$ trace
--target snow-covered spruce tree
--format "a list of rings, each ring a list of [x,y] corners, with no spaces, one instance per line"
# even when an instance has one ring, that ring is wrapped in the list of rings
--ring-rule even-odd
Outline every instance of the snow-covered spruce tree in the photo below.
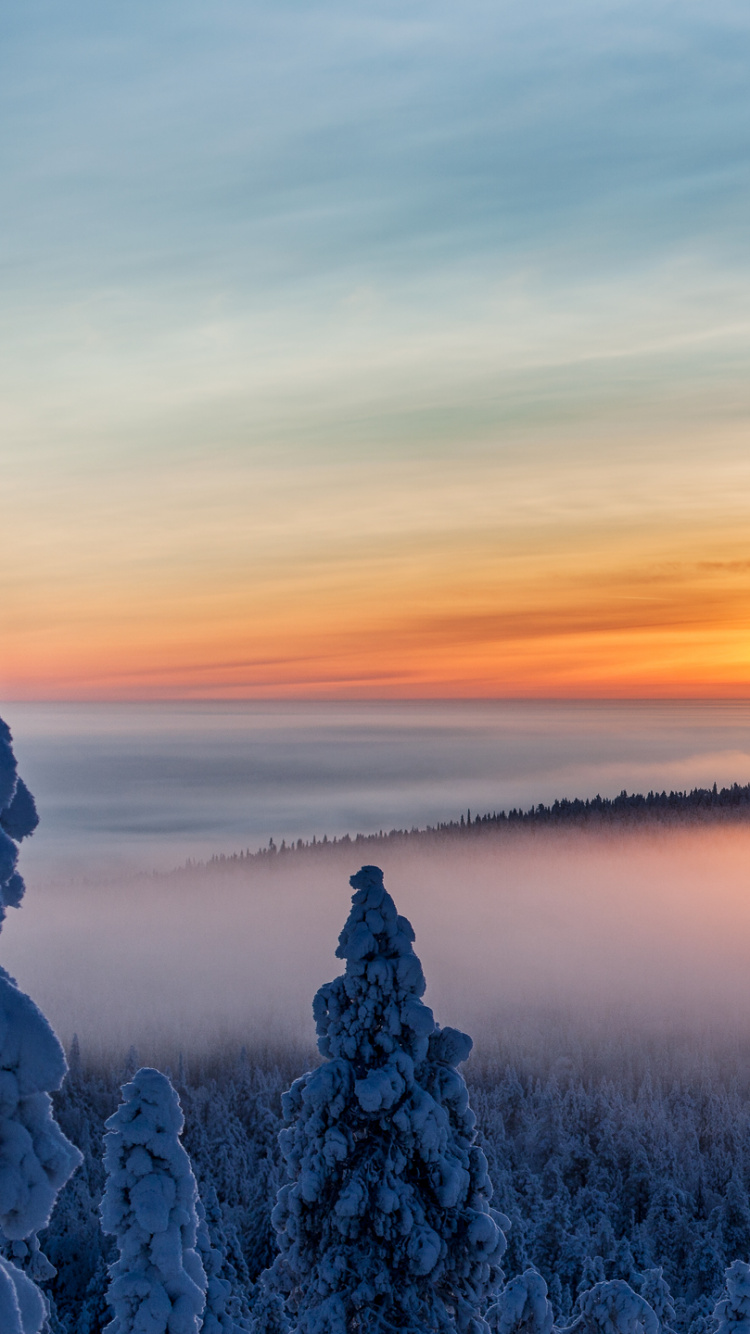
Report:
[[[676,1320],[676,1314],[671,1292],[669,1285],[663,1275],[663,1268],[659,1266],[646,1270],[643,1274],[639,1289],[640,1294],[653,1310],[658,1320],[660,1334],[674,1334],[674,1327]]]
[[[236,1270],[229,1257],[227,1233],[216,1191],[210,1182],[202,1182],[196,1205],[198,1219],[197,1248],[207,1279],[206,1297],[201,1334],[247,1334],[251,1327],[246,1293],[241,1289]]]
[[[398,914],[378,868],[365,866],[349,881],[356,893],[336,953],[346,961],[346,973],[320,989],[312,1003],[323,1064],[297,1081],[283,1098],[284,1128],[279,1137],[291,1182],[281,1189],[273,1216],[280,1247],[272,1279],[285,1295],[298,1334],[365,1334],[395,1330],[403,1334],[450,1331],[480,1334],[488,1329],[480,1313],[501,1281],[499,1262],[505,1246],[501,1220],[489,1207],[491,1191],[485,1156],[475,1143],[475,1123],[464,1080],[455,1067],[469,1056],[472,1039],[452,1028],[440,1029],[422,998],[425,983],[410,924]]]
[[[533,1268],[529,1268],[521,1275],[513,1279],[504,1289],[487,1313],[487,1323],[494,1334],[551,1334],[554,1318],[552,1307],[547,1298],[547,1285],[541,1275]]]
[[[57,1194],[80,1161],[80,1155],[65,1137],[53,1117],[50,1093],[59,1088],[67,1069],[62,1049],[47,1020],[4,970],[0,969],[0,1251],[0,1329],[3,1334],[37,1334],[47,1313],[45,1300],[31,1277],[12,1261],[28,1265],[34,1274],[46,1276],[55,1272],[39,1251],[35,1233],[47,1225]],[[18,842],[35,830],[38,821],[33,799],[17,773],[9,729],[0,719],[0,927],[8,907],[19,907],[25,889],[17,870]]]
[[[726,1271],[724,1293],[714,1309],[714,1321],[717,1334],[750,1334],[750,1264],[736,1259]]]
[[[106,1334],[199,1334],[208,1282],[196,1248],[198,1222],[196,1210],[197,1189],[189,1158],[179,1139],[184,1124],[178,1097],[167,1077],[154,1069],[142,1068],[122,1090],[124,1101],[106,1123],[104,1162],[108,1176],[101,1207],[102,1229],[115,1237],[120,1257],[111,1265],[108,1302],[115,1315],[106,1328]]]
[[[253,1304],[251,1334],[289,1334],[290,1326],[284,1310],[284,1305],[280,1295],[272,1290],[262,1277],[258,1284]]]
[[[231,1298],[231,1285],[223,1273],[223,1255],[212,1245],[206,1218],[206,1212],[199,1196],[196,1200],[196,1211],[198,1222],[196,1246],[206,1277],[206,1291],[201,1330],[203,1334],[234,1334],[234,1323],[227,1309]]]
[[[659,1322],[654,1312],[647,1302],[623,1280],[611,1280],[596,1283],[592,1288],[581,1294],[576,1304],[579,1314],[566,1328],[566,1334],[624,1334],[659,1334]]]

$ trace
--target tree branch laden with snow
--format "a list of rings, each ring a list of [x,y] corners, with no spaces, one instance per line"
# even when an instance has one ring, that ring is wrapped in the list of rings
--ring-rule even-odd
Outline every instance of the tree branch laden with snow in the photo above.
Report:
[[[122,1090],[124,1101],[106,1123],[104,1162],[108,1176],[101,1207],[102,1229],[116,1238],[120,1256],[110,1268],[109,1304],[115,1315],[106,1328],[106,1334],[200,1334],[208,1281],[196,1248],[198,1227],[196,1183],[187,1153],[179,1140],[184,1121],[177,1094],[165,1074],[143,1067]]]
[[[50,1093],[60,1088],[67,1069],[62,1048],[47,1019],[5,971],[0,968],[0,1237],[5,1255],[0,1257],[0,1328],[4,1334],[37,1334],[46,1315],[46,1304],[36,1285],[13,1264],[7,1253],[29,1251],[25,1243],[47,1224],[58,1193],[82,1159],[63,1134],[53,1117]],[[8,907],[19,907],[25,886],[17,870],[18,842],[35,830],[38,820],[33,798],[17,772],[10,731],[0,719],[0,930]]]
[[[472,1039],[452,1028],[440,1028],[422,998],[425,982],[410,923],[398,914],[377,867],[365,867],[349,881],[355,891],[336,954],[347,961],[345,973],[318,991],[313,1007],[323,1065],[296,1081],[283,1100],[284,1128],[279,1139],[291,1180],[280,1192],[273,1218],[282,1251],[274,1267],[274,1279],[285,1295],[299,1334],[345,1334],[349,1331],[399,1330],[403,1334],[422,1334],[426,1330],[477,1334],[488,1329],[480,1313],[500,1280],[499,1263],[505,1244],[499,1217],[489,1207],[491,1191],[485,1156],[475,1142],[475,1118],[469,1106],[466,1085],[456,1067],[469,1056]]]

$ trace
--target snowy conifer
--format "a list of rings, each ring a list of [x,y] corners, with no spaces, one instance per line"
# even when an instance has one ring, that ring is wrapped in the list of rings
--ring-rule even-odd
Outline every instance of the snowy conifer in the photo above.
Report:
[[[579,1284],[577,1290],[577,1300],[595,1287],[601,1286],[606,1280],[603,1258],[599,1255],[592,1257],[587,1255],[584,1260]]]
[[[660,1334],[674,1334],[674,1327],[676,1319],[676,1314],[671,1292],[669,1285],[664,1277],[662,1267],[655,1267],[645,1271],[639,1288],[640,1294],[653,1310],[659,1323]]]
[[[106,1327],[107,1334],[199,1334],[208,1283],[196,1248],[198,1221],[196,1211],[197,1187],[188,1156],[179,1139],[184,1124],[179,1100],[167,1077],[154,1069],[143,1068],[122,1089],[124,1101],[106,1123],[104,1163],[108,1174],[101,1210],[103,1230],[116,1238],[120,1258],[110,1266],[109,1304],[115,1316]]]
[[[717,1334],[750,1334],[750,1265],[740,1260],[735,1260],[727,1270],[725,1276],[725,1291],[715,1308],[714,1319]]]
[[[612,1280],[597,1283],[578,1298],[577,1305],[579,1315],[566,1329],[566,1334],[616,1334],[659,1334],[659,1323],[654,1312],[647,1302],[623,1280]]]
[[[421,965],[411,945],[415,935],[406,919],[398,915],[377,867],[365,867],[349,881],[355,891],[351,912],[339,940],[337,956],[346,960],[346,973],[318,990],[313,1007],[323,1065],[295,1082],[282,1101],[285,1123],[279,1139],[291,1181],[281,1189],[273,1217],[281,1252],[274,1266],[275,1281],[286,1296],[298,1334],[335,1334],[396,1329],[405,1334],[455,1330],[475,1334],[488,1329],[480,1313],[499,1281],[504,1238],[489,1204],[491,1191],[485,1156],[475,1143],[475,1122],[464,1081],[456,1068],[469,1054],[472,1040],[452,1028],[440,1029],[422,998],[425,986]]]
[[[234,1323],[228,1310],[231,1294],[231,1285],[223,1274],[223,1255],[212,1245],[206,1220],[206,1212],[199,1197],[195,1202],[198,1221],[196,1246],[206,1277],[206,1293],[203,1315],[202,1334],[234,1334]]]
[[[0,924],[4,918],[6,907],[19,907],[25,888],[24,883],[17,871],[18,852],[17,843],[34,831],[39,821],[33,797],[17,772],[10,730],[4,722],[0,719]]]
[[[196,1204],[198,1219],[197,1248],[207,1279],[206,1299],[201,1334],[246,1334],[251,1326],[246,1294],[240,1289],[236,1270],[230,1259],[227,1234],[215,1189],[210,1182],[200,1186],[201,1195]]]
[[[554,1318],[552,1307],[547,1298],[547,1286],[541,1275],[534,1268],[529,1268],[521,1275],[512,1280],[505,1288],[487,1313],[487,1323],[494,1334],[551,1334]]]
[[[0,1257],[0,1329],[3,1334],[37,1334],[47,1313],[45,1301],[35,1283],[12,1262],[28,1259],[37,1276],[46,1276],[55,1272],[39,1251],[35,1233],[47,1225],[57,1194],[80,1161],[80,1155],[65,1137],[53,1117],[50,1093],[60,1087],[66,1071],[63,1051],[47,1020],[4,970],[0,969],[0,1240],[5,1255]],[[17,842],[34,830],[38,822],[33,799],[17,773],[9,729],[0,719],[0,927],[8,906],[19,907],[25,889],[17,869]]]
[[[265,1280],[265,1276],[261,1276],[253,1305],[251,1329],[252,1334],[289,1334],[290,1326],[284,1310],[284,1305],[279,1295],[271,1289]]]

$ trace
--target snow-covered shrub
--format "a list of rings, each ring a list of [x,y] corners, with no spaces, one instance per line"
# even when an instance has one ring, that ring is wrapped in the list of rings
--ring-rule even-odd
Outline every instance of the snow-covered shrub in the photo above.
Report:
[[[108,1175],[101,1207],[102,1229],[116,1238],[120,1257],[111,1265],[108,1300],[115,1316],[106,1327],[107,1334],[198,1334],[204,1309],[207,1279],[196,1248],[198,1223],[196,1209],[197,1187],[188,1156],[179,1139],[184,1124],[179,1100],[167,1076],[145,1067],[122,1090],[124,1101],[106,1123],[104,1162]]]
[[[350,879],[355,892],[351,912],[339,940],[337,956],[346,960],[346,973],[320,989],[312,1004],[323,1065],[297,1080],[283,1099],[284,1128],[279,1138],[291,1181],[281,1189],[273,1216],[280,1247],[273,1278],[286,1297],[299,1334],[343,1334],[348,1331],[399,1329],[404,1334],[423,1334],[424,1330],[479,1333],[488,1329],[480,1313],[501,1279],[499,1263],[505,1245],[499,1217],[489,1207],[491,1191],[485,1156],[475,1142],[475,1123],[464,1080],[455,1068],[470,1055],[471,1038],[449,1027],[441,1030],[421,998],[426,987],[421,965],[412,947],[414,932],[384,888],[381,870],[367,866]]]
[[[504,1289],[487,1313],[487,1323],[494,1334],[551,1334],[554,1318],[552,1307],[547,1298],[547,1285],[539,1273],[530,1267],[521,1275],[512,1280]]]
[[[750,1334],[750,1264],[736,1259],[727,1270],[725,1276],[725,1294],[717,1304],[714,1313],[714,1318],[717,1334]]]
[[[46,1018],[5,971],[0,968],[0,1241],[4,1255],[0,1256],[0,1325],[3,1334],[36,1334],[46,1316],[46,1304],[34,1282],[13,1263],[28,1261],[36,1276],[49,1276],[55,1272],[39,1251],[35,1234],[47,1224],[57,1194],[80,1161],[80,1155],[65,1137],[52,1116],[50,1093],[59,1088],[67,1069],[62,1049]],[[34,830],[38,822],[33,799],[17,773],[9,729],[0,719],[0,928],[8,906],[19,907],[25,888],[17,870],[17,842]]]
[[[647,1302],[623,1280],[611,1280],[598,1283],[579,1297],[577,1304],[579,1315],[567,1328],[567,1334],[574,1330],[579,1334],[659,1334],[659,1323],[654,1312]]]

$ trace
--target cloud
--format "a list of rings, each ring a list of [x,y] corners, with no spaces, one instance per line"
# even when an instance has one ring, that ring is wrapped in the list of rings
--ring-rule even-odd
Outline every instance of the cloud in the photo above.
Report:
[[[284,679],[319,690],[345,682],[414,682],[422,669],[409,660],[362,666],[345,645],[347,621],[369,651],[387,608],[392,643],[410,632],[485,642],[494,637],[601,633],[737,621],[735,595],[695,582],[693,604],[661,581],[658,603],[641,587],[658,529],[701,529],[695,562],[706,576],[724,556],[714,534],[739,532],[745,480],[735,462],[746,450],[749,262],[746,142],[750,24],[743,5],[536,0],[523,8],[473,0],[459,9],[443,0],[362,8],[331,0],[307,5],[176,2],[108,8],[77,0],[60,16],[34,0],[6,17],[0,67],[8,127],[0,162],[7,195],[0,332],[7,537],[18,558],[5,595],[7,683],[29,689],[56,672],[62,689],[113,688],[113,663],[125,681],[152,680],[181,659],[190,678],[210,663],[293,664]],[[527,589],[518,567],[532,541],[551,592],[525,613],[492,597],[435,618],[432,593],[446,580],[444,554],[468,583],[476,578],[479,532],[496,582]],[[610,572],[611,597],[593,580],[581,596],[559,572],[581,545],[591,569]],[[640,559],[619,559],[619,536],[626,507],[642,515]],[[444,463],[460,459],[465,479],[445,478]],[[328,661],[328,666],[294,675],[294,663]],[[310,642],[311,619],[325,642]]]

